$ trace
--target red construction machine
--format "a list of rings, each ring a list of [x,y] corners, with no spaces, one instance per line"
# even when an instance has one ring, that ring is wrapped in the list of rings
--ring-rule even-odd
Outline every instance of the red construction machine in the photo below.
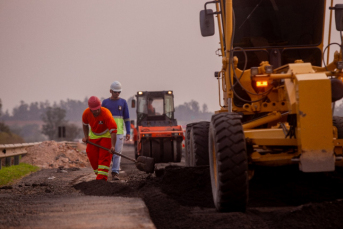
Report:
[[[178,162],[181,161],[183,134],[182,126],[177,125],[177,121],[174,117],[174,98],[173,91],[168,91],[140,91],[136,93],[137,102],[137,108],[136,108],[137,116],[136,125],[134,133],[135,154],[136,158],[139,156],[145,156],[154,158],[155,163]],[[136,100],[132,100],[132,108],[136,107],[136,101]]]

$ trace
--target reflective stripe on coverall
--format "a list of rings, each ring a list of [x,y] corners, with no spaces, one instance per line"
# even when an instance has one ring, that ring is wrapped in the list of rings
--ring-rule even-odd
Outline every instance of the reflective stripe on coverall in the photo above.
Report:
[[[112,153],[111,155],[108,151],[99,148],[90,144],[87,144],[87,147],[86,151],[91,165],[94,171],[97,176],[96,179],[98,180],[100,179],[107,180],[109,168],[112,158]],[[109,149],[111,148],[111,139],[109,138],[100,138],[96,139],[89,139],[89,141],[102,146]],[[99,153],[94,153],[94,152],[98,152]],[[91,153],[88,152],[93,152]]]

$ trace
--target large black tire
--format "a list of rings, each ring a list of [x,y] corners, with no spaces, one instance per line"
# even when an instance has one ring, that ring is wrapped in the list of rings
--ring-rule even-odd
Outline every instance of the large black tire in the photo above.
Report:
[[[145,139],[143,140],[142,141],[142,145],[141,154],[142,156],[151,157],[151,153],[150,140],[146,139]]]
[[[182,139],[178,140],[177,140],[176,146],[177,144],[177,152],[176,161],[173,162],[181,162],[182,152]]]
[[[209,154],[211,181],[213,198],[216,209],[222,212],[245,212],[248,201],[248,159],[246,151],[246,144],[243,130],[239,115],[230,113],[220,113],[212,116],[209,131]]]
[[[163,162],[167,163],[168,162],[173,162],[173,151],[172,142],[170,138],[164,138],[163,141]]]
[[[193,125],[197,123],[189,123],[191,124],[187,124],[186,129],[185,136],[186,134],[185,139],[185,160],[186,166],[191,166],[190,157],[190,136],[191,130]]]
[[[337,129],[338,135],[338,139],[343,139],[343,117],[335,116],[333,118],[333,124]]]
[[[152,140],[151,141],[151,147],[152,157],[154,158],[154,162],[156,163],[160,163],[161,161],[161,150],[160,139],[154,139]]]
[[[190,135],[191,131],[194,125],[201,123],[203,122],[197,122],[195,123],[191,123],[186,125],[185,142],[185,160],[186,166],[194,166],[194,162],[193,161],[194,157],[195,156],[191,155]]]
[[[208,144],[209,122],[201,122],[194,124],[191,130],[190,137],[190,155],[189,153],[190,161],[190,166],[192,166],[209,165]]]

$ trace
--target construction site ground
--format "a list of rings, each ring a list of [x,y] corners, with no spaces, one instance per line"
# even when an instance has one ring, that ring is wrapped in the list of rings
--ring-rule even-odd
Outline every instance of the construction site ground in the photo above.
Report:
[[[327,173],[300,173],[297,166],[266,168],[260,167],[256,168],[255,175],[249,184],[249,203],[246,213],[219,213],[215,210],[212,199],[209,168],[205,166],[194,168],[184,166],[184,157],[181,163],[175,164],[157,164],[157,172],[151,175],[137,170],[134,164],[126,159],[122,159],[120,181],[97,181],[86,159],[81,144],[76,152],[80,159],[76,159],[66,153],[70,148],[62,146],[54,142],[48,142],[41,146],[46,154],[57,154],[53,157],[44,156],[49,160],[43,169],[44,154],[32,155],[41,148],[32,148],[31,156],[27,155],[32,164],[39,162],[42,169],[35,173],[31,174],[12,184],[0,188],[0,228],[159,228],[235,228],[273,229],[294,228],[343,228],[343,168],[337,168],[335,172]],[[123,153],[128,156],[134,157],[134,146],[125,146]],[[55,168],[53,158],[59,162],[59,166]]]

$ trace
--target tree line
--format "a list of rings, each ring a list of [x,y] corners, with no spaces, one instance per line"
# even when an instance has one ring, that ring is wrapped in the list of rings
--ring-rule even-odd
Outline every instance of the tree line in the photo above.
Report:
[[[10,128],[5,123],[0,120],[0,144],[6,144],[23,143],[24,141],[24,139],[18,135],[15,134],[11,132]],[[2,115],[2,103],[0,98],[0,118]]]
[[[62,100],[58,103],[53,103],[52,105],[49,101],[41,102],[33,102],[29,104],[24,102],[25,101],[20,101],[20,105],[13,108],[11,115],[8,110],[2,113],[1,120],[4,121],[37,121],[42,120],[42,115],[46,114],[49,110],[59,108],[65,111],[65,120],[76,122],[80,122],[83,111],[88,107],[88,98],[86,97],[83,101],[68,99],[66,101]],[[197,121],[210,120],[211,116],[214,112],[209,112],[206,104],[203,104],[200,109],[200,104],[194,100],[189,101],[175,107],[175,118],[181,122],[192,122]],[[131,107],[131,102],[134,98],[133,96],[126,100],[129,107],[130,119],[135,120],[136,118],[136,109]],[[102,101],[105,98],[101,98]]]
[[[20,102],[20,105],[12,109],[12,114],[10,114],[7,109],[4,113],[2,110],[2,103],[0,98],[0,144],[9,143],[31,142],[48,140],[65,140],[70,141],[83,136],[81,120],[82,113],[88,106],[88,98],[85,98],[83,101],[67,99],[66,101],[61,100],[60,102],[51,104],[49,101],[41,102],[35,102],[28,104],[23,101]],[[177,120],[179,125],[185,126],[189,123],[201,121],[210,121],[213,112],[209,112],[206,104],[200,105],[197,101],[191,100],[190,102],[186,102],[175,107],[175,114],[174,116]],[[136,120],[136,108],[131,108],[131,102],[134,98],[132,95],[127,101],[131,120]],[[334,115],[343,117],[343,102],[338,105],[336,105]],[[14,124],[10,125],[6,125],[6,121],[28,121],[26,125],[18,125]],[[65,127],[65,135],[59,137],[59,127]],[[43,123],[42,126],[32,121],[39,121]]]
[[[9,120],[24,121],[36,121],[41,120],[42,115],[47,112],[48,109],[53,108],[60,108],[65,110],[65,119],[71,121],[79,121],[83,111],[88,107],[88,98],[86,97],[83,101],[68,99],[66,101],[62,100],[58,103],[53,103],[52,105],[49,101],[41,102],[33,102],[29,104],[24,102],[25,101],[20,101],[20,105],[13,108],[11,115],[7,109],[1,116],[1,120],[5,121]]]
[[[23,142],[32,142],[48,140],[65,140],[70,141],[83,136],[81,120],[82,113],[88,106],[88,98],[86,97],[83,101],[67,99],[66,101],[62,100],[58,103],[51,104],[49,101],[41,102],[33,102],[29,104],[20,100],[20,104],[13,109],[11,115],[8,110],[3,113],[0,99],[0,132],[5,132],[21,137]],[[191,100],[175,107],[175,117],[178,121],[178,124],[185,126],[187,123],[199,121],[209,121],[213,113],[208,111],[207,105],[203,104],[201,107],[197,101]],[[131,108],[131,102],[134,97],[132,95],[127,101],[131,120],[136,120],[136,108]],[[29,124],[23,125],[12,124],[11,126],[5,125],[7,121],[13,121],[14,123],[17,121],[25,121]],[[58,131],[59,127],[65,127],[65,136],[60,136]],[[43,123],[43,125],[39,125],[33,121],[39,121]]]
[[[49,101],[41,102],[33,102],[29,104],[21,101],[19,106],[13,108],[11,115],[7,109],[4,113],[1,108],[1,99],[0,102],[0,121],[4,122],[12,120],[15,121],[41,121],[43,116],[52,109],[56,109],[59,108],[63,110],[64,116],[64,120],[72,122],[81,122],[81,117],[83,112],[88,106],[88,98],[86,97],[83,101],[77,100],[67,99],[66,101],[62,100],[58,103],[53,103],[52,105]],[[179,122],[188,124],[187,123],[199,121],[209,121],[214,112],[208,112],[208,108],[206,104],[200,105],[197,101],[191,100],[190,102],[186,102],[175,107],[175,117]],[[136,117],[136,109],[131,107],[131,102],[134,98],[133,96],[129,98],[128,97],[127,102],[129,107],[130,119],[135,121]],[[334,115],[339,116],[343,116],[343,103],[336,105]],[[105,98],[101,98],[102,101]]]
[[[68,99],[66,102],[62,100],[58,103],[49,104],[51,103],[49,101],[41,102],[35,102],[28,104],[23,101],[21,101],[19,106],[13,108],[11,116],[8,111],[4,112],[2,110],[2,105],[0,99],[0,125],[1,127],[0,132],[7,133],[6,138],[7,140],[15,135],[20,136],[23,140],[21,141],[17,140],[16,143],[27,142],[32,142],[48,140],[62,140],[71,141],[82,136],[81,124],[74,124],[77,123],[81,123],[80,119],[83,111],[88,107],[88,98],[85,98],[84,101],[72,100]],[[14,124],[6,125],[6,121],[14,121]],[[23,125],[19,125],[20,121],[26,121],[27,124]],[[59,128],[64,128],[64,133],[59,133]],[[37,121],[44,123],[41,125],[37,124]],[[0,139],[0,142],[5,140]]]

